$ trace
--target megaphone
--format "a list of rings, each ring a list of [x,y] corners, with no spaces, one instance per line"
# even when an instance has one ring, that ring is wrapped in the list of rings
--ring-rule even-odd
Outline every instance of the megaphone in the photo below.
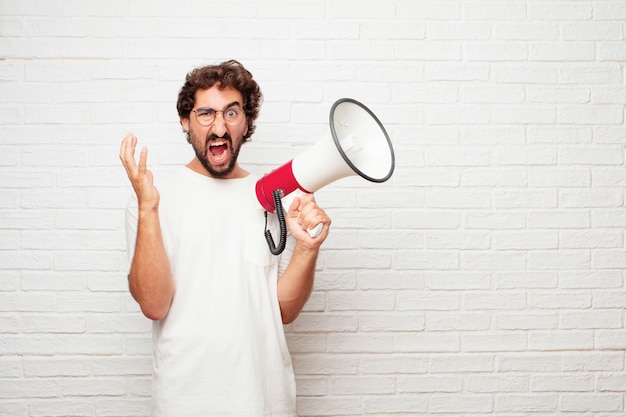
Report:
[[[306,193],[312,193],[341,178],[358,175],[369,181],[377,183],[385,182],[392,176],[395,166],[395,156],[389,136],[382,124],[371,110],[361,103],[351,98],[343,98],[336,101],[331,108],[329,118],[331,137],[322,139],[310,148],[293,159],[259,179],[256,184],[256,195],[259,202],[266,212],[274,212],[278,207],[277,215],[284,224],[280,199],[298,189]],[[319,235],[322,224],[309,231],[312,237]],[[283,241],[284,227],[281,223],[281,245]],[[268,238],[271,252],[277,254]]]

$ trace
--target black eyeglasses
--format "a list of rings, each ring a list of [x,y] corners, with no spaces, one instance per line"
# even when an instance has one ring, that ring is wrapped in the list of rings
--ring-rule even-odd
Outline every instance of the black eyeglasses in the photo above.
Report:
[[[217,113],[221,113],[226,124],[234,127],[240,125],[245,118],[245,114],[243,110],[237,107],[233,107],[225,110],[216,110],[209,108],[199,108],[191,111],[195,113],[196,119],[201,126],[211,126],[215,121]]]

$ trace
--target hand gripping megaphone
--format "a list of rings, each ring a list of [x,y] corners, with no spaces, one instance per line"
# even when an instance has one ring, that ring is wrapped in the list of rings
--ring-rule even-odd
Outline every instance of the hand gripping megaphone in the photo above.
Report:
[[[387,181],[393,173],[395,166],[395,157],[390,139],[383,125],[367,107],[354,99],[342,98],[335,102],[330,111],[329,122],[332,139],[324,138],[296,157],[258,180],[256,184],[256,195],[259,202],[266,212],[277,212],[281,230],[280,244],[276,247],[269,231],[265,232],[269,247],[273,254],[280,254],[284,249],[286,238],[286,230],[284,216],[282,212],[281,197],[288,195],[297,189],[307,193],[313,193],[328,184],[342,178],[357,175],[369,181],[378,183]],[[323,225],[319,224],[308,233],[315,238],[321,231]]]

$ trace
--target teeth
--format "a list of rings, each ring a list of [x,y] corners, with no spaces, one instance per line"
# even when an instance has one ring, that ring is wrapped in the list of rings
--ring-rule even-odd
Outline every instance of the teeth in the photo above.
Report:
[[[219,146],[226,145],[227,142],[222,140],[223,141],[217,141],[210,143],[209,147],[210,146],[211,147],[215,146]]]

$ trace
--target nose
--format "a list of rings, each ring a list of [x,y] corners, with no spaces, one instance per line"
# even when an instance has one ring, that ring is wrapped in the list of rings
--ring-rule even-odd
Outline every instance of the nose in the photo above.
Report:
[[[219,137],[223,137],[224,135],[227,131],[227,126],[224,119],[223,114],[223,112],[216,112],[215,120],[214,121],[212,127],[213,133]]]

